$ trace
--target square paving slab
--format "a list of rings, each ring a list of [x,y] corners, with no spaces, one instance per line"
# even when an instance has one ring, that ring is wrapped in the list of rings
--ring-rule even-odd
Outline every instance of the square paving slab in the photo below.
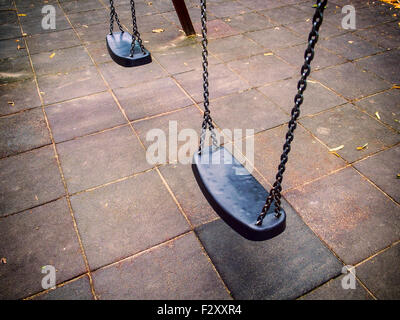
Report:
[[[39,97],[36,86],[36,82],[32,79],[24,81],[11,83],[9,84],[0,86],[0,114],[5,115],[17,112],[23,110],[41,106],[40,98]]]
[[[147,162],[145,158],[145,152],[129,126],[125,126],[119,128],[61,143],[56,146],[59,153],[61,165],[63,169],[69,192],[73,193],[110,182],[145,170],[151,167]]]
[[[49,265],[56,267],[56,284],[77,276],[85,272],[85,265],[81,253],[78,240],[66,200],[62,199],[44,205],[3,219],[0,224],[0,241],[2,245],[1,256],[7,258],[7,263],[0,266],[0,282],[2,289],[0,293],[0,299],[14,299],[23,298],[43,290],[41,283],[46,274],[42,272],[42,267]]]
[[[173,79],[168,77],[148,82],[140,83],[128,88],[122,88],[114,90],[119,102],[126,113],[129,120],[135,120],[158,114],[167,112],[182,108],[193,104],[192,100],[185,93],[175,82]]]
[[[346,100],[331,91],[317,82],[310,79],[307,83],[307,88],[304,94],[304,101],[300,108],[300,117],[311,114],[314,114],[339,105],[346,103]],[[294,106],[294,98],[297,93],[297,83],[300,78],[294,77],[293,78],[277,82],[264,86],[258,88],[259,91],[266,95],[267,99],[273,102],[288,114],[289,114]],[[289,121],[291,117],[287,116],[287,121]]]
[[[393,246],[357,267],[356,270],[356,274],[365,285],[372,290],[378,299],[387,300],[398,300],[400,297],[400,268],[399,264],[400,254],[400,246],[398,242],[397,244]]]
[[[124,124],[127,122],[110,93],[106,92],[89,96],[50,106],[45,109],[52,130],[53,138],[56,143],[68,140],[85,135]]]
[[[360,109],[367,112],[374,117],[377,117],[375,112],[378,112],[381,121],[389,125],[393,128],[400,132],[400,90],[394,89],[396,90],[391,90],[371,96],[367,98],[357,101],[356,104]]]
[[[360,175],[351,167],[285,193],[285,196],[301,216],[307,225],[347,264],[355,264],[369,257],[398,239],[400,234],[400,207],[391,200]]]
[[[334,256],[306,226],[290,206],[285,203],[284,208],[287,214],[287,227],[284,233],[273,239],[261,242],[254,242],[244,239],[236,233],[221,220],[217,220],[199,227],[196,231],[215,266],[235,299],[294,299],[326,281],[341,272],[341,264]]]
[[[8,116],[4,118],[0,118],[0,129],[1,133],[0,140],[0,157],[10,156],[16,154],[36,148],[46,145],[51,144],[51,141],[46,122],[41,108],[34,109]]]
[[[194,300],[203,299],[230,299],[230,296],[206,256],[194,234],[190,233],[184,236],[150,250],[144,253],[93,273],[94,284],[96,293],[100,299],[139,299],[144,300],[175,299],[179,300],[184,299]]]
[[[400,204],[400,179],[396,177],[400,170],[400,146],[397,146],[379,153],[359,162],[354,165],[361,173],[365,175],[396,201]]]
[[[356,285],[355,289],[351,288],[347,289],[343,289],[342,283],[344,276],[339,277],[331,280],[325,284],[311,292],[300,298],[302,300],[373,300],[373,298],[364,288],[359,281],[356,281]]]
[[[295,132],[288,163],[283,182],[283,186],[284,190],[298,186],[322,176],[345,166],[345,162],[334,155],[329,153],[327,148],[318,141],[309,133],[300,126],[298,126]],[[254,165],[269,182],[273,184],[280,161],[286,134],[288,129],[287,124],[259,134],[255,136],[255,146]]]
[[[349,162],[353,162],[387,147],[392,146],[400,141],[400,135],[359,110],[350,104],[345,105],[314,116],[303,117],[300,122],[318,138],[324,142],[330,148],[336,148],[343,145],[342,149],[335,151],[341,156]],[[357,149],[358,147],[363,149]]]
[[[361,98],[381,91],[389,88],[392,86],[387,82],[382,80],[376,76],[356,67],[352,62],[321,70],[315,71],[311,77],[319,81],[323,84],[332,89],[346,98],[351,100]]]
[[[81,193],[71,198],[72,207],[75,213],[78,226],[91,269],[96,269],[107,264],[117,261],[177,236],[189,230],[189,225],[177,207],[156,171],[153,171],[141,174],[135,177],[87,192]]]
[[[93,300],[93,297],[88,276],[85,276],[62,285],[54,290],[51,290],[41,295],[36,296],[33,300]]]
[[[6,215],[33,207],[61,197],[65,192],[57,164],[52,146],[47,146],[39,149],[14,156],[1,159],[0,164],[0,216]],[[37,172],[41,173],[39,176]]]

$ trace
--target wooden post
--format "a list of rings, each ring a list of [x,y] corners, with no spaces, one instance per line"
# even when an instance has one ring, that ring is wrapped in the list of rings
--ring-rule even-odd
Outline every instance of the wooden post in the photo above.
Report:
[[[187,36],[194,35],[196,34],[186,6],[184,0],[172,0],[174,6],[176,11],[183,30]]]

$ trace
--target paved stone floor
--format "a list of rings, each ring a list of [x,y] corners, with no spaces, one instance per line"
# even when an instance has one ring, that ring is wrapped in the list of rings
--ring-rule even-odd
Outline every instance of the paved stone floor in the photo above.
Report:
[[[147,133],[152,128],[167,128],[170,120],[178,121],[178,127],[199,129],[202,114],[201,57],[200,37],[185,38],[170,0],[136,1],[139,28],[146,47],[152,52],[153,63],[137,68],[122,68],[111,61],[104,42],[108,29],[107,0],[0,0],[0,299],[400,299],[400,178],[400,106],[400,80],[400,11],[378,1],[346,0],[329,1],[293,147],[284,181],[283,205],[288,215],[286,232],[269,241],[255,243],[243,239],[224,224],[209,206],[195,182],[189,164],[150,164],[146,161]],[[211,108],[217,128],[247,128],[255,130],[255,176],[268,188],[273,181],[281,150],[313,12],[313,0],[208,0]],[[342,7],[348,4],[356,8],[356,30],[346,30],[341,27]],[[56,30],[43,30],[41,9],[47,3],[56,8]],[[42,290],[42,266],[55,265],[57,289]],[[341,286],[343,265],[355,266],[356,288],[345,290]],[[115,0],[123,27],[131,28],[129,0]],[[197,0],[185,0],[198,33],[200,13]],[[335,154],[329,150],[342,146]]]

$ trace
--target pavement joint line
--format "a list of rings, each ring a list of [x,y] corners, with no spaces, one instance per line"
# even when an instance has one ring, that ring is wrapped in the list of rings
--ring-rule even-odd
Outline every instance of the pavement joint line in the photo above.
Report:
[[[139,141],[145,152],[146,150],[145,145],[144,145],[136,131],[131,123],[130,123],[125,111],[119,102],[119,101],[113,91],[108,82],[104,77],[101,71],[88,50],[87,49],[85,45],[84,46],[84,47],[93,63],[94,63],[107,88],[109,88],[110,92],[111,93],[121,112],[126,119],[133,132],[133,133]],[[71,25],[76,34],[82,43],[82,40],[79,35],[76,31],[74,27],[71,23],[68,16],[66,14],[64,10],[63,9],[64,14]],[[165,180],[158,168],[156,168],[157,171],[161,178]],[[97,297],[95,294],[94,289],[94,285],[93,288],[93,292],[95,296],[95,300]],[[57,0],[57,1],[60,7],[60,3],[59,0]],[[217,275],[219,276],[219,274],[217,271]],[[190,224],[188,225],[192,228]],[[197,235],[195,234],[195,235],[197,239]],[[224,282],[222,283],[226,286]],[[175,199],[177,198],[174,195]],[[169,192],[168,188],[167,189]]]
[[[355,269],[356,268],[365,263],[369,261],[379,255],[395,246],[400,244],[400,239],[390,244],[384,248],[378,251],[367,258],[361,261],[354,265]]]
[[[44,101],[42,95],[41,95],[36,73],[30,53],[29,48],[26,38],[27,37],[23,37],[29,60],[31,68],[33,73],[34,79],[39,96],[41,102],[43,115],[46,122],[47,127],[52,144],[53,149],[59,172],[64,187],[65,195],[70,214],[74,227],[75,234],[77,238],[79,245],[82,257],[84,261],[85,267],[87,271],[92,293],[96,300],[92,279],[88,262],[87,258],[80,235],[70,201],[68,194],[68,189],[63,172],[60,161],[56,146],[44,106]],[[21,33],[23,33],[23,28],[18,14],[17,17]],[[17,8],[15,0],[12,0],[12,3],[17,12],[19,12]],[[57,1],[59,5],[59,1],[57,0]]]
[[[57,284],[55,289],[47,289],[33,294],[21,299],[22,300],[32,300],[45,294],[55,290],[69,284],[70,283],[77,281],[86,276],[88,276],[88,274],[87,272],[78,276]]]

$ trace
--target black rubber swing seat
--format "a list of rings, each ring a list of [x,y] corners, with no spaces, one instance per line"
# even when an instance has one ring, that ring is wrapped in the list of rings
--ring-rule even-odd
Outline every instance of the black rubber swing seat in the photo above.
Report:
[[[204,148],[201,153],[195,153],[192,164],[192,168],[195,177],[204,195],[217,214],[232,228],[238,233],[249,240],[258,241],[266,240],[276,236],[283,232],[286,226],[286,215],[283,209],[281,209],[281,215],[277,218],[274,213],[275,205],[271,205],[270,209],[264,219],[261,226],[256,225],[257,219],[265,203],[268,193],[264,188],[250,173],[240,162],[236,160],[232,154],[227,151],[223,146],[217,148],[213,147]]]
[[[118,64],[125,67],[131,67],[143,65],[152,62],[151,54],[146,48],[143,53],[138,42],[135,41],[134,53],[131,57],[131,51],[132,37],[129,32],[114,32],[106,36],[107,48],[110,55],[113,60]]]

